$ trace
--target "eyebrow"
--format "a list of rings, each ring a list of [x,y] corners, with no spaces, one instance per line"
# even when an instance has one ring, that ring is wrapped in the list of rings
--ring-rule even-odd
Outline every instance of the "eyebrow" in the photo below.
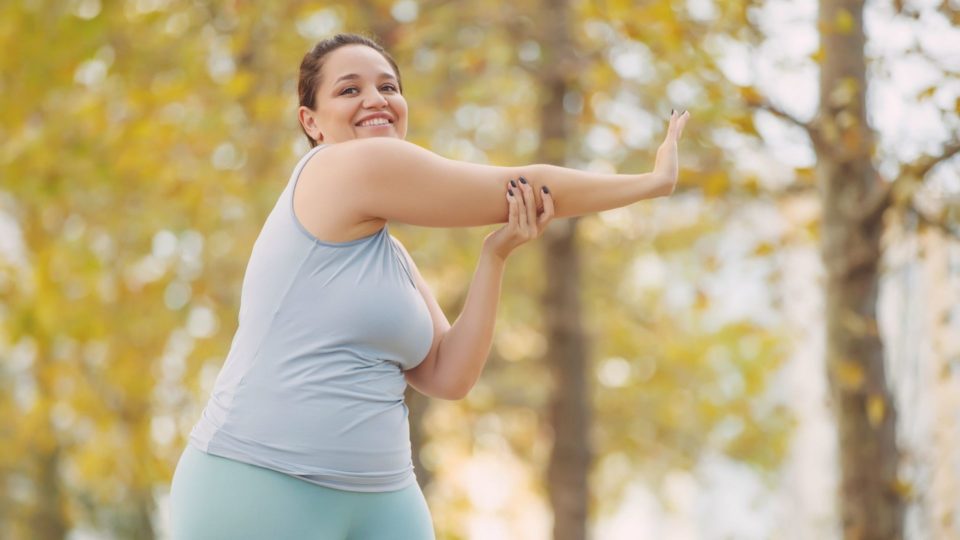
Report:
[[[338,84],[342,81],[347,80],[352,80],[359,79],[361,76],[355,73],[351,73],[342,76],[337,79],[334,83],[334,85]],[[392,74],[388,72],[381,72],[379,76],[380,80],[381,79],[387,78],[396,80],[396,77]]]

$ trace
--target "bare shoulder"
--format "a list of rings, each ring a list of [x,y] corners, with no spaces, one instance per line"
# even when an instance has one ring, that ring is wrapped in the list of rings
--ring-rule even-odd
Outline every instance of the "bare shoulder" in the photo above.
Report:
[[[364,164],[374,155],[384,151],[384,146],[374,139],[368,139],[332,144],[315,153],[304,166],[299,176],[293,197],[294,215],[310,233],[321,241],[337,243],[350,241],[371,235],[384,226],[386,219],[373,219],[361,213],[351,202],[356,199],[352,195],[351,190],[361,189],[362,177],[373,173]]]
[[[345,175],[352,180],[361,180],[363,175],[377,172],[377,169],[386,166],[391,159],[396,159],[420,148],[413,144],[399,139],[381,137],[357,139],[329,145],[314,155],[305,166],[303,173],[311,182],[322,182],[337,181],[329,177],[336,174]]]
[[[304,168],[294,197],[296,211],[309,230],[317,229],[347,240],[369,235],[388,220],[415,225],[440,227],[478,225],[502,222],[505,214],[502,187],[491,181],[506,172],[500,168],[470,164],[445,158],[415,144],[398,139],[378,137],[334,143],[313,155]]]

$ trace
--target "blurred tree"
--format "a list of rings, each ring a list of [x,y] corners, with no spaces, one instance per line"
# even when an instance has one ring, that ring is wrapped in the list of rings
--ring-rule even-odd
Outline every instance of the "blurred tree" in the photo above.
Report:
[[[544,236],[544,272],[546,284],[542,298],[546,341],[545,361],[551,368],[553,380],[549,420],[553,438],[547,476],[547,487],[553,512],[553,538],[557,540],[575,540],[587,538],[588,505],[589,501],[588,474],[592,464],[593,444],[590,434],[591,412],[590,390],[592,381],[588,375],[588,343],[583,323],[584,315],[580,297],[583,283],[577,235],[577,219],[567,219],[555,223]],[[572,135],[569,125],[571,120],[564,106],[564,101],[573,89],[572,81],[580,70],[582,60],[576,49],[571,21],[573,11],[567,0],[545,0],[539,9],[542,14],[537,34],[543,57],[535,76],[540,87],[538,163],[568,164]]]
[[[828,379],[836,413],[840,448],[841,519],[845,538],[901,538],[903,533],[903,502],[897,486],[899,457],[896,438],[896,410],[887,380],[876,314],[881,249],[882,217],[889,204],[888,193],[871,161],[875,138],[867,122],[866,99],[867,88],[866,63],[864,55],[863,2],[856,0],[821,0],[818,25],[821,37],[820,104],[817,125],[810,130],[817,153],[823,211],[822,252],[827,273],[826,292],[827,365]]]
[[[959,208],[943,204],[935,215],[921,210],[915,197],[933,169],[960,151],[955,135],[945,143],[941,153],[901,163],[892,178],[883,179],[875,163],[897,157],[878,152],[877,136],[868,119],[867,100],[873,75],[868,78],[867,37],[864,25],[864,2],[856,0],[820,0],[817,26],[821,43],[813,58],[819,64],[819,104],[816,117],[804,122],[752,87],[742,89],[746,105],[772,114],[804,130],[816,155],[820,205],[822,209],[821,251],[826,274],[826,366],[839,443],[841,527],[845,538],[901,538],[904,533],[904,508],[911,491],[910,483],[899,471],[901,457],[897,433],[897,410],[885,365],[885,353],[877,315],[885,226],[896,227],[906,214],[955,236],[951,221]],[[940,111],[941,115],[955,119],[960,109]],[[905,5],[894,2],[898,15]],[[799,183],[791,191],[806,189]],[[951,76],[944,70],[944,81]]]

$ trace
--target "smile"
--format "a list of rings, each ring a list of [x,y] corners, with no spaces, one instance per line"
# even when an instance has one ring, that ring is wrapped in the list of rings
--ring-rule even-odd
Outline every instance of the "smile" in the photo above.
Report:
[[[368,127],[381,126],[392,125],[392,121],[384,118],[377,118],[373,119],[367,120],[356,125],[362,127]]]

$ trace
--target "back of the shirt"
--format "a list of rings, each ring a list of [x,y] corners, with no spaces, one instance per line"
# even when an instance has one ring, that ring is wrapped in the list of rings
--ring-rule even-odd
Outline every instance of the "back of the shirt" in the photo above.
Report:
[[[244,277],[238,329],[203,415],[190,435],[190,443],[203,451],[284,472],[328,487],[357,491],[388,491],[401,488],[414,481],[406,409],[402,399],[406,385],[402,371],[416,366],[427,353],[434,337],[429,312],[387,227],[370,236],[345,243],[325,243],[312,236],[297,219],[293,210],[293,194],[300,171],[320,146],[301,159],[257,239]]]

